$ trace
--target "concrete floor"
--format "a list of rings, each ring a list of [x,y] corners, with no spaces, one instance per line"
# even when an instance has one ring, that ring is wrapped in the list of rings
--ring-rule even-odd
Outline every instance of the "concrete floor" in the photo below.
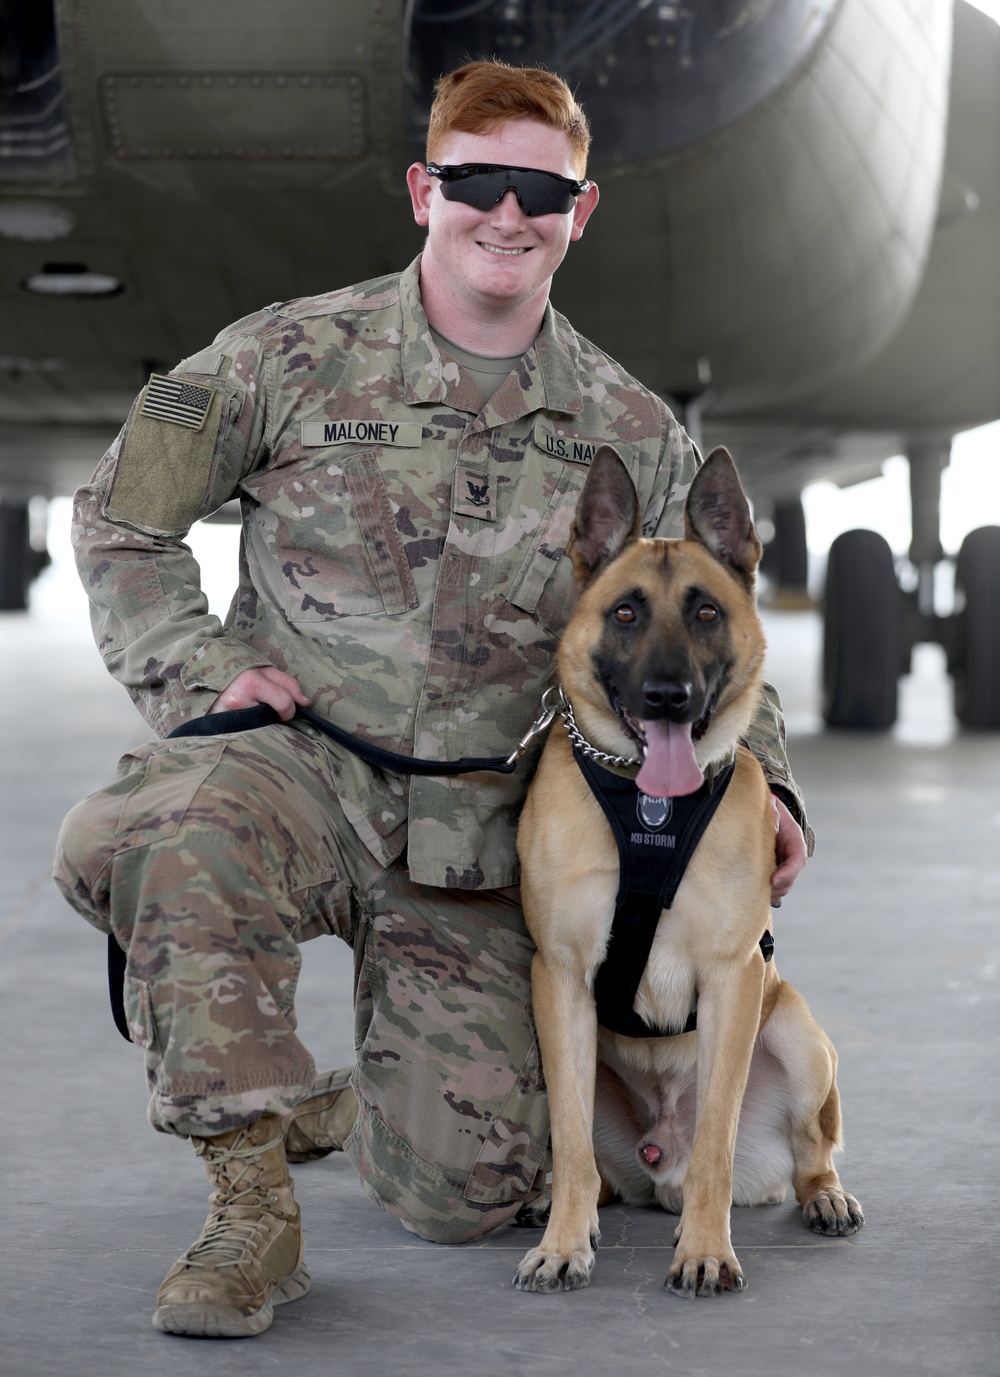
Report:
[[[505,1227],[480,1244],[450,1249],[422,1243],[367,1201],[342,1156],[295,1168],[314,1286],[309,1298],[282,1309],[268,1334],[240,1343],[197,1342],[160,1335],[149,1325],[156,1287],[176,1256],[196,1236],[205,1214],[205,1177],[186,1144],[154,1134],[145,1122],[142,1059],[114,1031],[107,1008],[103,941],[66,907],[47,877],[54,834],[67,807],[110,778],[118,753],[147,735],[123,691],[107,679],[89,640],[82,598],[59,565],[37,585],[31,616],[0,616],[0,707],[4,729],[0,901],[0,1194],[0,1372],[23,1377],[159,1376],[177,1371],[361,1375],[384,1371],[454,1377],[505,1370],[535,1374],[676,1373],[744,1377],[921,1374],[998,1377],[1000,1358],[994,1185],[1000,1129],[996,1070],[1000,885],[1000,737],[955,734],[940,660],[928,649],[905,685],[901,725],[888,737],[819,733],[814,688],[818,627],[809,614],[767,616],[774,676],[786,699],[793,763],[820,839],[816,856],[778,915],[776,959],[838,1045],[846,1130],[842,1179],[864,1206],[868,1226],[849,1241],[822,1241],[804,1230],[794,1205],[734,1211],[732,1234],[750,1286],[743,1294],[688,1304],[663,1293],[674,1220],[657,1212],[608,1208],[597,1269],[588,1291],[548,1297],[516,1293],[509,1279],[532,1235]],[[321,1064],[343,1065],[351,1048],[348,954],[332,941],[307,945],[299,1017]]]

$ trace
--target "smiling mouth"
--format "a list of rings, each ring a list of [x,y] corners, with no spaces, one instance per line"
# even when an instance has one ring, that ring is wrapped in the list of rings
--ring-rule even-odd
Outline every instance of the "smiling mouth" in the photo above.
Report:
[[[493,254],[501,256],[519,256],[525,254],[530,250],[526,247],[514,248],[506,248],[479,241],[481,247],[486,251]]]

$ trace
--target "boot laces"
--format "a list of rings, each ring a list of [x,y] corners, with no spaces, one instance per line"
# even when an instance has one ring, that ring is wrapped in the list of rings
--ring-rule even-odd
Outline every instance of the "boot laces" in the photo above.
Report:
[[[223,1167],[233,1163],[242,1163],[232,1176],[220,1177],[220,1189],[212,1194],[214,1207],[202,1235],[185,1253],[183,1261],[188,1266],[212,1269],[237,1265],[244,1260],[248,1248],[252,1249],[260,1219],[233,1212],[248,1209],[266,1210],[270,1202],[267,1184],[259,1179],[259,1172],[254,1172],[244,1186],[240,1184],[252,1171],[253,1159],[284,1142],[281,1134],[261,1145],[246,1145],[246,1133],[239,1135],[231,1147],[213,1146],[212,1138],[197,1140],[194,1145],[196,1154],[204,1158],[211,1167]]]

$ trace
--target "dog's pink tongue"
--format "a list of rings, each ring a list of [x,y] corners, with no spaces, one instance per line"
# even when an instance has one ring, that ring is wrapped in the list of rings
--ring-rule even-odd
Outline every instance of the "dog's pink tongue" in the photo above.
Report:
[[[646,737],[647,753],[636,779],[637,786],[645,794],[656,797],[672,797],[686,795],[696,791],[704,783],[704,776],[697,762],[692,741],[690,724],[683,725],[662,721],[646,721],[641,724]]]

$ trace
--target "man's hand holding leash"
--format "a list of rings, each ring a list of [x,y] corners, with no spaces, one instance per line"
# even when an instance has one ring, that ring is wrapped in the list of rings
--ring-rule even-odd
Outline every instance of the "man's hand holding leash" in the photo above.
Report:
[[[295,716],[296,706],[308,706],[309,700],[295,678],[273,667],[265,666],[244,671],[222,692],[209,709],[207,713],[212,714],[249,708],[261,704],[269,705],[275,710],[283,721],[289,721]]]

